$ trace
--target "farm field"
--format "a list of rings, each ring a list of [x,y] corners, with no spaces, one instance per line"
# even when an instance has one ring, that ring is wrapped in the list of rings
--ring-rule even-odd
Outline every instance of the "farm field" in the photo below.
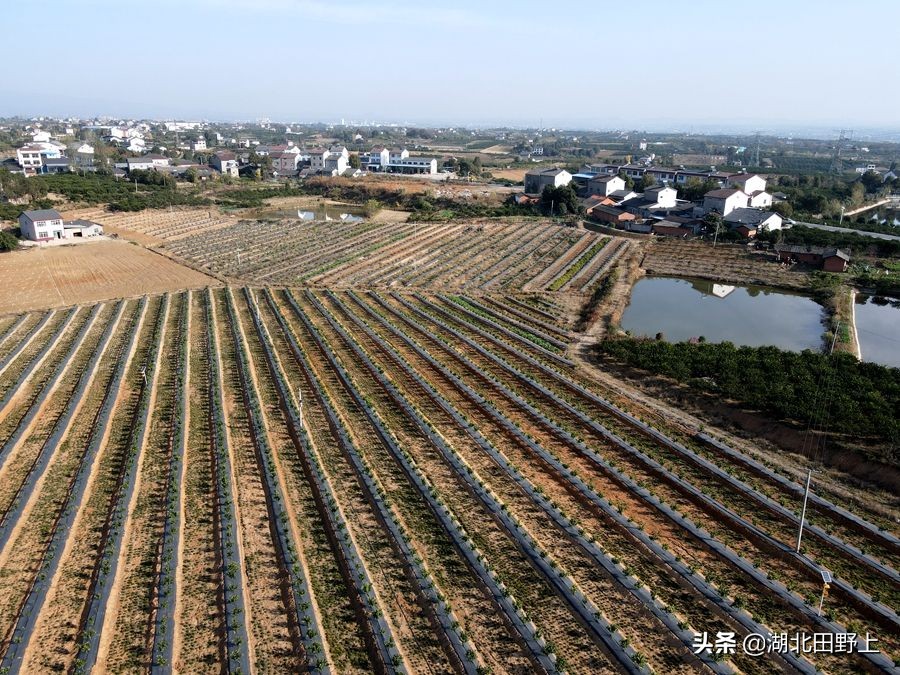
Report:
[[[723,282],[770,285],[791,288],[805,288],[809,286],[809,274],[793,270],[778,263],[764,261],[747,253],[745,247],[734,245],[721,245],[714,247],[707,242],[695,241],[676,241],[659,238],[646,247],[642,267],[652,274],[707,278]]]
[[[359,222],[322,222],[235,220],[224,221],[196,211],[152,214],[122,214],[113,216],[117,227],[152,237],[163,252],[201,271],[238,280],[277,285],[332,287],[439,288],[450,290],[513,291],[569,291],[588,295],[629,245],[626,240],[601,236],[584,230],[530,221],[514,220],[495,222],[428,223],[392,222],[393,218]]]
[[[259,224],[233,223],[212,232],[244,244],[241,266],[204,251],[205,260],[232,275],[306,279],[313,287],[202,287],[0,317],[0,666],[3,672],[387,672],[392,673],[889,672],[900,655],[900,543],[895,522],[859,505],[849,514],[842,492],[823,483],[809,502],[802,556],[793,552],[803,489],[778,464],[734,449],[712,431],[697,432],[590,377],[567,358],[572,326],[560,319],[553,292],[589,293],[625,242],[578,230],[508,223],[477,232],[471,224],[430,226],[327,223],[345,230],[355,256],[336,244],[253,251],[246,242]],[[877,637],[877,654],[694,655],[694,634],[733,631],[739,644],[748,633],[855,633]],[[819,615],[820,566],[832,571],[835,581]],[[388,264],[402,252],[422,262],[417,276]],[[544,252],[540,267],[516,247]],[[497,244],[483,257],[478,251],[488,237]],[[359,258],[361,241],[376,248]],[[197,244],[182,237],[165,246]]]
[[[135,296],[189,288],[199,288],[216,282],[210,277],[144,248],[123,241],[105,240],[68,245],[29,248],[0,256],[0,314],[92,302],[114,298]]]

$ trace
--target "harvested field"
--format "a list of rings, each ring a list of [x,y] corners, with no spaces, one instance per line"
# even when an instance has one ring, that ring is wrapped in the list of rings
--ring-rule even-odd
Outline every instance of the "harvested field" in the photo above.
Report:
[[[65,246],[36,247],[0,256],[0,286],[5,290],[0,297],[0,314],[95,302],[109,299],[201,287],[218,283],[215,279],[177,263],[166,257],[123,241],[94,241]]]
[[[501,221],[458,223],[311,222],[283,221],[277,222],[241,221],[200,238],[187,238],[167,243],[164,250],[200,269],[233,278],[267,284],[342,287],[426,288],[500,290],[560,290],[589,294],[600,278],[624,250],[625,242],[578,229],[547,224],[539,221],[510,219]]]
[[[875,509],[854,513],[836,476],[827,476],[809,504],[803,556],[793,552],[802,489],[784,467],[754,448],[728,446],[714,430],[698,433],[673,414],[625,393],[568,361],[572,324],[559,303],[590,288],[616,241],[581,231],[508,222],[490,231],[495,249],[481,258],[482,233],[421,231],[423,251],[474,246],[461,282],[446,293],[375,284],[371,289],[218,288],[169,293],[0,319],[0,661],[3,672],[361,672],[453,673],[742,672],[889,672],[900,655],[900,550],[896,525]],[[771,633],[833,634],[844,630],[876,636],[880,654],[694,654],[696,632]],[[535,292],[486,292],[481,284],[504,273],[535,282]],[[544,249],[549,262],[537,271],[517,264],[516,247]],[[358,275],[369,284],[375,272],[352,257],[328,283]],[[835,574],[820,617],[820,565]],[[454,270],[435,256],[431,272],[446,288]],[[377,226],[357,235],[372,241],[382,234]],[[331,260],[346,256],[335,242]]]
[[[788,266],[768,261],[760,256],[749,254],[745,246],[737,245],[721,245],[714,247],[711,243],[696,241],[677,241],[666,239],[658,239],[647,245],[642,265],[648,274],[670,275],[705,278],[725,282],[766,285],[790,288],[805,288],[809,286],[809,277],[806,273],[795,271]]]

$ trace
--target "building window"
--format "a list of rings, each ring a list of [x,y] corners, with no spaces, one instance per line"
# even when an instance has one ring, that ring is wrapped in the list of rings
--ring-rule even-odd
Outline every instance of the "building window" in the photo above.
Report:
[[[45,231],[38,231],[37,233],[37,237],[40,238],[46,238],[47,236],[47,232]]]

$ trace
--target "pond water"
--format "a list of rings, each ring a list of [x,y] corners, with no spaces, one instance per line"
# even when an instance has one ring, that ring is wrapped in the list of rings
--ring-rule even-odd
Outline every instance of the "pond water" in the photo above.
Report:
[[[638,281],[633,288],[629,304],[622,317],[621,326],[636,336],[653,336],[661,332],[667,341],[678,342],[702,336],[711,342],[729,341],[740,346],[754,346],[773,345],[787,350],[820,349],[822,344],[824,309],[809,297],[766,287],[719,284],[704,280],[669,277],[647,277]]]
[[[856,301],[855,312],[856,327],[863,360],[900,368],[900,300],[859,294]]]
[[[365,219],[365,208],[347,205],[320,205],[298,209],[273,209],[261,212],[258,217],[262,219],[295,219],[307,221],[322,221],[326,220],[359,222]]]

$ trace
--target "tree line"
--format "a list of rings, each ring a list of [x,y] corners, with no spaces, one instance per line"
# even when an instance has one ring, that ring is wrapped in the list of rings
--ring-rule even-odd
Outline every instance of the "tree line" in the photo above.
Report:
[[[799,353],[781,350],[775,347],[737,347],[731,343],[669,343],[662,340],[618,338],[603,340],[597,347],[599,354],[625,364],[671,378],[705,392],[710,392],[762,411],[778,419],[794,421],[804,425],[816,420],[822,421],[829,433],[878,441],[882,444],[874,459],[900,467],[900,370],[871,363],[860,362],[852,355],[844,353],[825,354],[806,350]]]

